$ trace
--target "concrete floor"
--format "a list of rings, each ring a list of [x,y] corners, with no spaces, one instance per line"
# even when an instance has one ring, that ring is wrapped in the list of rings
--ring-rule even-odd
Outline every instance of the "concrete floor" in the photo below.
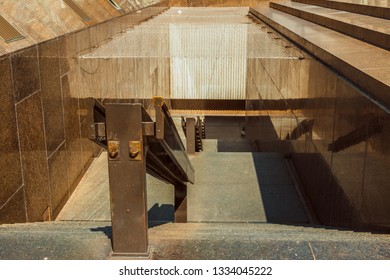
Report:
[[[205,150],[190,157],[195,170],[196,177],[195,185],[188,184],[188,222],[266,222],[288,224],[308,224],[308,219],[287,168],[285,161],[281,155],[276,153],[252,153],[250,142],[240,135],[244,118],[224,117],[206,118],[206,138],[213,138],[205,140]],[[109,188],[106,153],[102,153],[93,163],[57,219],[59,221],[110,221]],[[174,209],[174,199],[173,186],[167,184],[147,175],[147,201],[149,221],[152,225],[173,221]]]

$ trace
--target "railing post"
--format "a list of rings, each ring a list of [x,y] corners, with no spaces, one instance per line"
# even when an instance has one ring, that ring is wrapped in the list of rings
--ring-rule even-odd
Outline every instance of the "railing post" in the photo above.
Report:
[[[187,223],[187,186],[186,184],[182,184],[180,185],[175,185],[175,190],[174,188],[175,196],[175,211],[174,215],[175,223]]]
[[[187,152],[189,154],[195,154],[196,148],[195,121],[196,120],[192,117],[193,118],[186,118],[186,134]]]
[[[106,104],[106,131],[109,174],[110,198],[112,226],[112,234],[113,256],[129,257],[136,256],[148,256],[148,227],[146,193],[146,161],[145,148],[146,144],[142,126],[142,108],[141,104]]]

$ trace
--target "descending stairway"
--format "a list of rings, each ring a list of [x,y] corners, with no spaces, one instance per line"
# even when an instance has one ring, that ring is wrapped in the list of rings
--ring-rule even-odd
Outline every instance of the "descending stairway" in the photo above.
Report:
[[[390,259],[390,239],[388,235],[356,232],[310,225],[303,203],[298,194],[283,157],[277,153],[266,153],[233,151],[233,145],[226,145],[226,142],[247,141],[240,136],[241,123],[233,120],[222,125],[217,117],[206,133],[219,139],[205,139],[204,144],[204,151],[191,157],[196,173],[196,182],[188,188],[188,224],[173,224],[173,187],[148,177],[148,200],[150,259]],[[107,163],[106,154],[104,153],[95,160],[58,218],[56,222],[8,225],[0,225],[0,259],[109,259],[111,251],[111,225],[110,220]],[[224,151],[230,146],[230,152],[220,152],[218,144],[222,144]],[[234,148],[239,150],[243,147],[242,143]]]
[[[387,18],[389,6],[375,6],[375,1],[367,1],[372,4],[361,4],[361,1],[334,1],[317,1],[301,0],[299,1],[288,1],[284,3],[270,3],[270,7],[261,8],[257,7],[250,9],[250,13],[270,26],[300,46],[363,90],[368,98],[386,105],[390,104],[390,54],[390,22]],[[364,13],[359,7],[364,7],[366,11],[382,11],[380,12]],[[354,2],[359,4],[350,4]]]
[[[161,182],[151,177],[147,176],[147,195],[149,226],[150,258],[157,259],[390,259],[390,235],[351,231],[340,229],[323,227],[311,224],[310,214],[282,155],[277,153],[254,151],[251,143],[241,136],[243,121],[236,118],[221,120],[217,117],[208,121],[214,125],[206,132],[207,138],[203,144],[203,151],[190,157],[196,173],[195,185],[188,185],[188,223],[172,223],[174,216],[174,199],[173,186]],[[269,8],[252,8],[251,13],[301,46],[367,92],[371,97],[389,105],[390,65],[389,42],[390,31],[388,7],[317,0],[302,0],[284,3],[271,3]],[[0,259],[110,259],[112,233],[108,182],[107,155],[103,153],[95,160],[55,222],[7,225],[0,225]],[[178,127],[181,121],[175,121]]]
[[[355,0],[295,0],[295,2],[299,2],[304,3],[316,5],[325,7],[345,11],[349,11],[355,13],[363,14],[381,18],[390,19],[390,6],[388,0],[367,0],[363,1]]]

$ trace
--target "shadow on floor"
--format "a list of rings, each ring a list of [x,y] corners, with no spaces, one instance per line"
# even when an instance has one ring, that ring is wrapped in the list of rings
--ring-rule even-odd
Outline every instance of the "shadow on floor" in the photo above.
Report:
[[[157,226],[163,224],[171,222],[174,222],[174,205],[170,204],[164,204],[160,205],[156,203],[149,209],[148,214],[148,223],[149,227]]]
[[[168,223],[174,222],[174,205],[168,204],[164,204],[160,205],[156,203],[149,209],[148,214],[148,226],[149,228],[160,225]],[[104,226],[106,227],[91,228],[90,230],[93,232],[101,232],[105,234],[109,239],[112,239],[112,227],[110,226]]]
[[[282,155],[278,153],[253,153],[252,155],[263,205],[266,217],[267,223],[292,224],[305,224],[309,223],[309,220],[291,177],[284,159]]]

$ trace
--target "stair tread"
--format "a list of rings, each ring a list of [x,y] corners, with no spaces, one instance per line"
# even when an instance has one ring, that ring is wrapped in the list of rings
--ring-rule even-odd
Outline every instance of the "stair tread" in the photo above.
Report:
[[[188,223],[168,223],[150,228],[149,232],[157,238],[168,238],[173,235],[177,234],[184,238],[200,236],[201,234],[209,236],[223,234],[228,234],[248,236],[257,236],[268,239],[277,238],[277,234],[283,234],[288,233],[291,237],[295,234],[310,234],[314,240],[317,236],[323,236],[329,234],[329,238],[333,236],[344,236],[349,238],[350,235],[360,238],[374,240],[382,239],[387,242],[390,242],[390,235],[384,233],[358,232],[347,229],[334,228],[309,225],[294,225],[282,224],[260,223],[236,223],[232,222],[226,223],[202,223],[190,222]],[[59,232],[66,233],[71,230],[80,234],[94,234],[99,235],[104,233],[109,234],[111,231],[111,222],[106,222],[84,221],[80,222],[70,221],[56,221],[54,222],[22,223],[18,224],[6,224],[0,225],[0,236],[9,233],[15,233],[19,232],[25,234],[49,233]],[[70,237],[65,235],[63,237]]]
[[[365,6],[370,7],[389,8],[390,8],[390,1],[388,0],[363,0],[365,1],[359,0],[315,0],[318,2],[338,2],[344,4],[351,4]]]
[[[312,4],[325,7],[332,8],[344,11],[351,11],[351,12],[364,14],[381,18],[390,19],[390,0],[364,0],[366,1],[358,0],[292,0],[295,2],[299,2],[303,3]]]
[[[314,259],[388,259],[390,255],[390,236],[385,234],[373,234],[365,232],[356,232],[300,226],[259,223],[198,223],[176,224],[170,223],[151,228],[149,232],[149,238],[151,258],[156,259]],[[105,259],[110,258],[111,246],[111,227],[109,222],[48,222],[42,223],[11,225],[0,225],[0,259]]]

